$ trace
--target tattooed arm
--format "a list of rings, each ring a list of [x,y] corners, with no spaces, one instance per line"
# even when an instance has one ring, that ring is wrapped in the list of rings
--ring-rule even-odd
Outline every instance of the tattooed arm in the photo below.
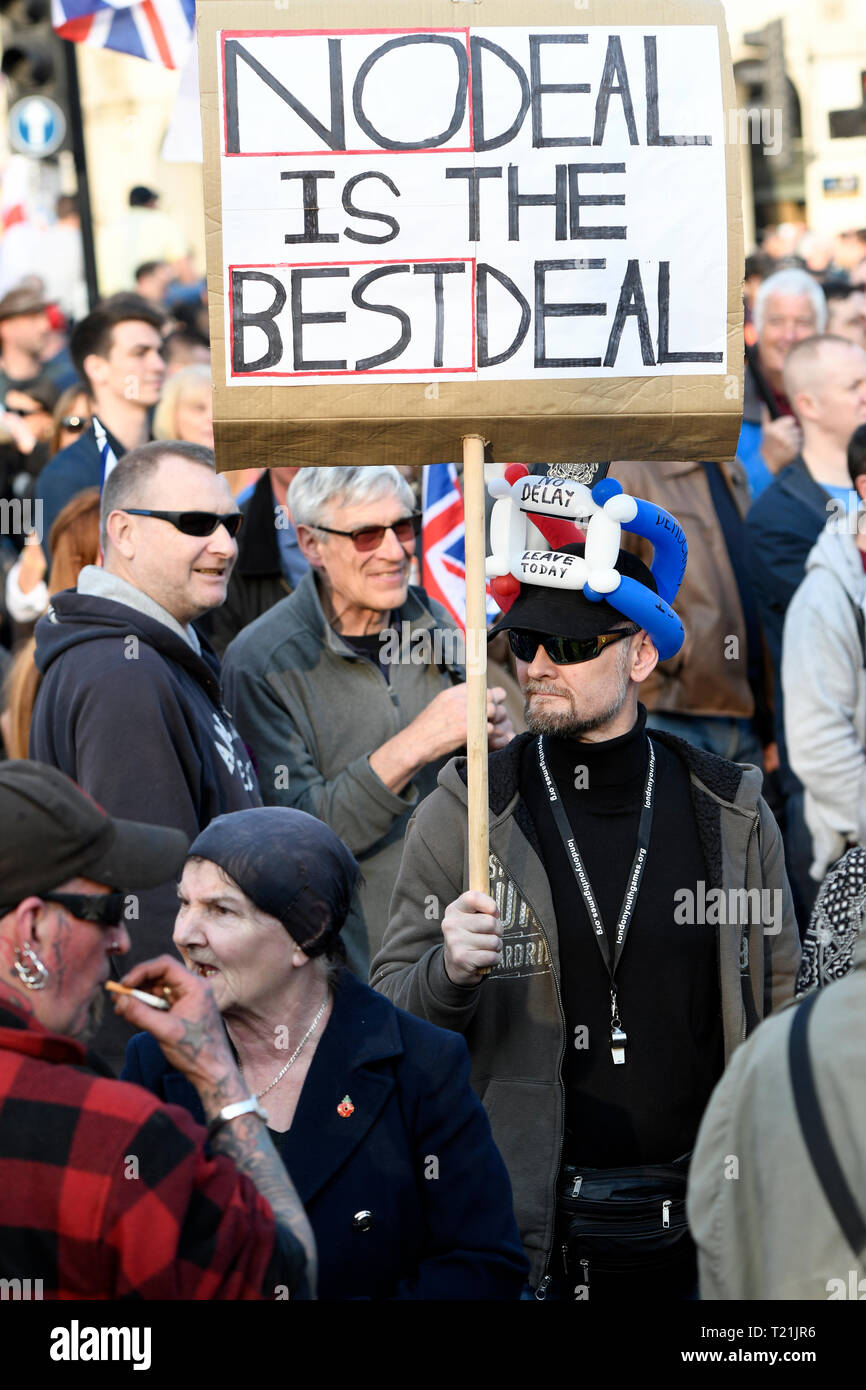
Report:
[[[123,984],[157,993],[166,985],[171,989],[172,1007],[168,1012],[158,1011],[128,996],[116,996],[115,1008],[129,1023],[150,1033],[159,1043],[168,1061],[196,1087],[209,1124],[223,1107],[248,1098],[250,1092],[237,1067],[210,987],[206,981],[190,973],[173,957],[162,956],[134,967],[124,978]],[[247,1175],[270,1204],[277,1222],[301,1243],[307,1258],[306,1280],[311,1296],[315,1296],[317,1261],[314,1236],[296,1190],[263,1122],[254,1115],[244,1115],[221,1126],[211,1142],[212,1150],[229,1155],[239,1170]]]

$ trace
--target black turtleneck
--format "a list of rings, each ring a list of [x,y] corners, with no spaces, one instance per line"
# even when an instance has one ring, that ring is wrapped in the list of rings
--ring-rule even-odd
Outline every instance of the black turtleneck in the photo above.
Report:
[[[563,1069],[566,1104],[565,1161],[599,1168],[669,1162],[692,1149],[701,1117],[723,1067],[723,1040],[715,926],[675,924],[676,890],[695,888],[707,876],[695,822],[687,767],[655,738],[656,774],[654,817],[643,879],[616,978],[622,1024],[628,1036],[625,1065],[614,1065],[610,1048],[610,989],[608,977],[569,858],[556,826],[538,763],[536,738],[526,743],[521,766],[521,790],[537,830],[552,891],[558,931],[562,996],[568,1040]],[[545,755],[577,842],[609,939],[615,930],[635,852],[648,760],[645,711],[641,705],[633,730],[617,739],[595,743],[545,736]]]

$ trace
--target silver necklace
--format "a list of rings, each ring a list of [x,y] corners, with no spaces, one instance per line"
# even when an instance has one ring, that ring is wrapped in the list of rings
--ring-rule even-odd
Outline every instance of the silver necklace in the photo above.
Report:
[[[329,996],[326,992],[325,998],[314,1019],[301,1041],[290,1058],[277,1075],[263,1090],[257,1093],[257,1099],[260,1099],[278,1083],[293,1064],[316,1028],[327,1006]]]

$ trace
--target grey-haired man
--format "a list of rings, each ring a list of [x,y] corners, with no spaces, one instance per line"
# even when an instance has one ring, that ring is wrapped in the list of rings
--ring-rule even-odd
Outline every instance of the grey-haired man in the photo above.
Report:
[[[409,816],[420,799],[433,789],[440,766],[466,741],[466,702],[462,642],[446,610],[408,583],[417,529],[412,490],[395,468],[302,468],[292,483],[288,500],[301,549],[311,568],[295,591],[242,631],[227,648],[224,664],[225,699],[255,760],[264,802],[302,808],[328,823],[359,859],[364,876],[359,909],[343,930],[351,967],[366,978],[369,961],[380,945]],[[488,692],[488,733],[491,748],[501,747],[512,737],[501,688]]]

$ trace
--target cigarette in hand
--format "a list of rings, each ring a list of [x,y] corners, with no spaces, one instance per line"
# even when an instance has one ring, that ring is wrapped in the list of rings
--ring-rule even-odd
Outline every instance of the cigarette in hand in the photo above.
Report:
[[[105,982],[105,989],[111,992],[131,996],[143,1003],[161,1010],[169,1010],[171,1006],[166,998],[160,998],[144,991],[124,986],[112,980]]]

